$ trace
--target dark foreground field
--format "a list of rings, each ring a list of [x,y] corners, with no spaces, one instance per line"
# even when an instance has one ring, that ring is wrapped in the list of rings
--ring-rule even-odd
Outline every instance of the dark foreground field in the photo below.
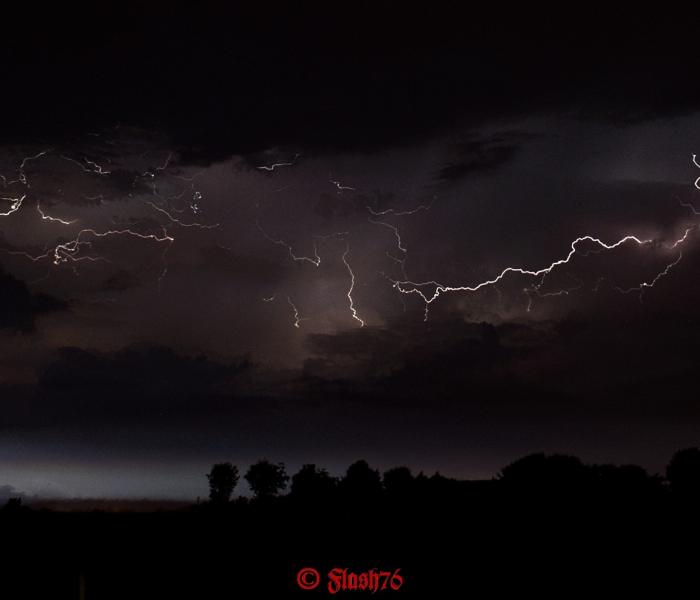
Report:
[[[150,513],[63,513],[40,511],[4,511],[0,516],[4,557],[2,564],[2,598],[74,598],[78,599],[193,598],[366,597],[376,595],[387,598],[588,597],[633,597],[638,593],[654,592],[665,598],[679,597],[675,591],[685,582],[692,582],[698,569],[697,502],[665,496],[636,498],[625,495],[594,497],[507,492],[490,488],[455,495],[453,501],[406,500],[336,501],[312,506],[282,498],[260,503],[238,502],[217,511],[205,505],[185,510]],[[403,582],[398,590],[346,590],[330,594],[327,573],[336,567],[360,573],[374,568],[393,573],[398,569]],[[296,577],[302,568],[315,568],[322,578],[317,589],[301,590]]]

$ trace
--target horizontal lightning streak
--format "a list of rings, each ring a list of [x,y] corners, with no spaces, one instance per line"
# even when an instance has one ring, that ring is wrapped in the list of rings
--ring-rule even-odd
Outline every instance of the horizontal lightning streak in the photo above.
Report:
[[[552,262],[549,266],[535,270],[518,267],[506,267],[495,277],[473,285],[457,286],[450,286],[441,284],[436,281],[418,282],[391,280],[395,289],[404,294],[418,294],[426,304],[426,319],[429,305],[445,292],[475,292],[481,289],[495,284],[511,273],[534,277],[543,277],[550,273],[557,267],[569,263],[577,251],[577,246],[583,242],[590,242],[599,246],[601,250],[609,251],[619,247],[629,242],[633,242],[640,246],[653,243],[652,239],[641,239],[633,235],[628,235],[613,243],[608,244],[593,236],[588,235],[576,238],[571,244],[569,253],[563,258]],[[693,227],[687,229],[682,237],[671,244],[668,248],[674,248],[686,241]],[[433,287],[435,291],[431,294],[426,293],[421,289],[429,286]],[[641,285],[641,287],[651,287],[661,277],[657,276],[651,283]],[[664,274],[681,259],[677,259],[666,268]]]
[[[39,202],[37,200],[36,209],[43,220],[52,222],[56,222],[66,226],[74,224],[77,220],[66,220],[56,217],[51,216],[46,214],[42,209]]]
[[[125,235],[134,237],[145,240],[152,240],[159,243],[166,242],[171,243],[175,241],[173,237],[169,236],[166,232],[162,237],[155,234],[143,234],[129,229],[115,230],[111,230],[100,232],[90,228],[80,230],[75,238],[67,242],[60,243],[51,249],[47,250],[44,254],[34,255],[24,251],[11,251],[5,250],[6,253],[13,255],[20,255],[25,257],[34,262],[46,259],[52,256],[54,265],[59,265],[66,262],[95,261],[107,261],[104,257],[84,256],[75,256],[82,246],[86,246],[91,247],[91,242],[81,240],[86,235],[90,235],[94,237],[101,238]]]
[[[195,222],[188,223],[184,223],[178,219],[174,217],[167,211],[161,207],[150,201],[147,201],[146,203],[159,212],[165,215],[171,222],[176,224],[182,227],[193,227],[203,229],[212,229],[220,227],[220,223],[212,224],[203,224]]]
[[[331,182],[337,188],[339,192],[346,191],[356,191],[356,188],[350,186],[346,186],[342,185],[340,181],[334,180],[330,180],[330,184]]]
[[[386,209],[381,211],[374,210],[371,206],[367,205],[366,208],[372,216],[383,216],[387,215],[400,216],[408,216],[413,215],[421,211],[427,211],[431,209],[435,201],[435,198],[431,203],[426,205],[420,205],[412,209],[407,210],[403,211],[398,211],[393,208]]]
[[[266,165],[255,167],[259,170],[263,170],[271,172],[280,167],[293,166],[297,163],[296,162],[300,155],[296,154],[294,158],[291,162],[284,162],[274,163],[270,165]]]

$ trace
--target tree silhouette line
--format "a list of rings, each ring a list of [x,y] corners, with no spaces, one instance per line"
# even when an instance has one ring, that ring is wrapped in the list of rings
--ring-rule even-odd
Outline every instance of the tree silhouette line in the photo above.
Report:
[[[572,455],[535,453],[518,459],[502,468],[491,480],[462,480],[446,477],[437,472],[429,476],[422,472],[415,474],[406,466],[393,467],[383,473],[371,467],[366,460],[358,460],[350,465],[343,476],[337,477],[315,464],[305,464],[290,478],[283,462],[274,463],[264,458],[249,466],[243,477],[254,497],[233,497],[240,481],[239,468],[230,462],[215,463],[206,475],[209,487],[208,502],[198,503],[196,508],[217,510],[242,504],[266,504],[286,502],[315,509],[339,503],[359,508],[366,508],[387,503],[393,506],[419,503],[439,505],[449,508],[467,499],[514,499],[518,502],[550,500],[558,501],[570,499],[575,501],[629,499],[654,501],[667,498],[695,505],[700,499],[700,448],[692,447],[676,451],[666,468],[664,476],[649,473],[638,465],[586,464]],[[30,509],[21,497],[10,497],[0,511],[4,514],[27,513]]]
[[[653,474],[636,465],[584,464],[579,458],[569,455],[536,453],[525,456],[507,465],[492,480],[468,481],[445,477],[438,472],[428,477],[422,471],[416,475],[406,466],[392,467],[382,474],[362,459],[352,463],[342,477],[336,477],[314,464],[306,464],[290,478],[283,463],[273,463],[264,458],[251,465],[244,476],[253,495],[253,501],[263,502],[282,497],[311,505],[340,500],[367,505],[380,500],[399,501],[425,498],[444,499],[452,495],[459,496],[466,491],[477,492],[478,488],[506,496],[511,495],[521,499],[549,497],[559,499],[566,497],[579,498],[594,496],[658,498],[667,495],[684,499],[700,500],[700,448],[694,447],[677,451],[667,466],[664,476]],[[207,476],[209,484],[209,504],[218,507],[229,504],[239,481],[239,468],[228,462],[214,464]]]

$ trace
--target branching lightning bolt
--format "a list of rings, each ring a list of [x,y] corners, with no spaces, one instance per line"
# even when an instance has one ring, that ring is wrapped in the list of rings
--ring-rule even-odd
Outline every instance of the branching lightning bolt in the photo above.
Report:
[[[18,198],[2,197],[0,200],[10,203],[9,209],[4,212],[0,212],[0,216],[9,216],[14,213],[20,210],[22,204],[26,197],[26,194]]]
[[[282,239],[276,239],[272,237],[263,229],[258,220],[256,220],[256,226],[264,237],[273,244],[286,248],[291,258],[296,262],[307,262],[317,267],[319,267],[321,263],[321,257],[319,256],[316,241],[313,242],[314,255],[313,257],[303,256],[297,256],[294,252],[293,247]]]
[[[27,173],[28,163],[50,154],[79,166],[82,172],[106,178],[113,172],[87,157],[79,159],[47,149],[24,158],[15,170],[17,179],[11,180],[0,174],[0,184],[5,195],[0,198],[0,217],[10,217],[25,208],[17,219],[28,217],[27,204],[36,206],[32,217],[69,228],[72,239],[61,238],[39,247],[36,254],[19,249],[3,250],[11,254],[24,256],[33,261],[49,260],[55,265],[69,264],[75,270],[75,263],[106,261],[110,260],[95,253],[96,240],[111,237],[128,237],[164,244],[162,255],[163,267],[159,282],[169,270],[165,257],[175,241],[173,226],[208,230],[220,227],[221,223],[200,223],[203,200],[193,181],[201,172],[190,177],[178,173],[177,165],[173,166],[174,154],[170,151],[160,165],[144,170],[145,163],[139,162],[129,198],[138,198],[139,193],[147,196],[139,201],[164,217],[161,221],[162,233],[153,233],[153,228],[136,227],[133,219],[127,221],[113,218],[114,225],[106,230],[83,223],[73,228],[79,219],[60,218],[49,213],[55,210],[49,200],[42,202],[32,194]],[[528,298],[527,311],[537,299],[570,295],[584,287],[584,282],[567,272],[575,285],[554,290],[552,272],[568,271],[576,257],[612,252],[625,246],[653,247],[662,246],[668,252],[663,269],[639,283],[628,287],[610,284],[609,288],[623,294],[638,293],[641,301],[644,293],[669,275],[682,260],[686,246],[698,227],[698,223],[685,228],[682,236],[669,243],[661,244],[656,240],[629,234],[610,242],[594,235],[584,235],[573,240],[559,258],[541,266],[506,265],[501,271],[482,280],[463,284],[449,284],[435,280],[415,281],[407,276],[406,267],[408,256],[407,245],[402,238],[398,218],[430,211],[435,201],[404,210],[393,208],[378,210],[368,205],[361,213],[370,224],[390,229],[396,245],[385,252],[387,258],[397,265],[392,271],[393,278],[381,272],[396,290],[402,304],[406,295],[416,295],[423,301],[427,320],[430,305],[442,295],[451,292],[473,293],[492,287],[501,296],[498,285],[515,275],[529,278],[522,291]],[[350,261],[351,250],[350,241],[351,229],[323,235],[311,234],[313,255],[300,255],[285,239],[274,237],[263,228],[258,217],[255,222],[262,236],[271,243],[283,247],[293,262],[310,264],[318,268],[326,257],[326,248],[323,241],[331,238],[343,239],[345,248],[341,256],[349,281],[346,293],[350,315],[362,328],[365,324],[355,305],[356,275]],[[291,297],[273,286],[276,295],[261,298],[266,303],[285,298],[294,316],[293,326],[298,329],[303,319]],[[296,154],[291,162],[277,162],[255,168],[269,172],[295,165],[300,155]],[[356,191],[354,187],[342,184],[339,180],[328,179],[338,192]],[[104,194],[92,194],[82,198],[106,204]],[[700,212],[692,203],[678,201],[695,216],[700,216]],[[592,291],[598,291],[603,277],[597,279]],[[692,154],[692,164],[700,169],[697,156]],[[700,176],[694,180],[694,187],[700,191]],[[189,183],[178,183],[162,178],[175,178]],[[13,187],[21,183],[23,195]],[[91,186],[96,186],[96,178],[90,176]],[[75,169],[69,168],[73,177]]]
[[[78,160],[62,154],[60,158],[73,163],[77,165],[84,171],[88,173],[100,175],[104,176],[111,174],[111,171],[105,170],[102,166],[91,160],[84,158],[82,162]]]
[[[641,246],[651,244],[655,241],[651,239],[641,239],[633,235],[628,235],[612,243],[607,243],[596,237],[588,235],[576,238],[571,244],[569,252],[565,257],[554,261],[548,266],[538,269],[509,266],[505,268],[495,277],[472,285],[451,286],[432,281],[423,282],[401,281],[393,281],[394,288],[404,294],[416,294],[421,297],[426,306],[426,320],[429,305],[445,292],[475,292],[498,283],[510,273],[533,277],[543,277],[549,274],[558,267],[569,263],[577,252],[578,246],[584,242],[590,242],[597,245],[601,250],[609,251],[631,242]],[[651,287],[673,267],[680,261],[680,256],[670,264],[650,282],[639,285],[641,289]],[[684,235],[668,247],[675,248],[687,240],[690,232],[695,227],[691,227],[685,231]],[[433,294],[424,292],[422,288],[428,287],[434,289]],[[543,284],[541,279],[539,285]]]

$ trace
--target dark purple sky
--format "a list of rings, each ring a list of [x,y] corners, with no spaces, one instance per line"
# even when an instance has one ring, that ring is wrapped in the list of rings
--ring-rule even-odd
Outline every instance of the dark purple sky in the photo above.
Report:
[[[312,461],[339,473],[357,457],[383,468],[397,464],[462,477],[491,477],[504,463],[532,451],[563,451],[597,462],[633,462],[660,471],[675,449],[699,443],[700,414],[693,400],[698,349],[697,167],[691,157],[700,147],[700,90],[693,80],[692,18],[582,15],[575,23],[554,15],[494,20],[491,14],[383,10],[361,3],[347,12],[285,8],[267,15],[241,9],[131,9],[109,4],[79,14],[17,15],[3,54],[5,81],[13,83],[0,108],[0,311],[0,483],[29,494],[193,497],[206,494],[204,474],[213,461],[229,460],[243,467],[260,457],[286,461],[290,470]],[[564,260],[546,274],[508,273],[496,283],[468,291],[512,268],[538,271]]]

